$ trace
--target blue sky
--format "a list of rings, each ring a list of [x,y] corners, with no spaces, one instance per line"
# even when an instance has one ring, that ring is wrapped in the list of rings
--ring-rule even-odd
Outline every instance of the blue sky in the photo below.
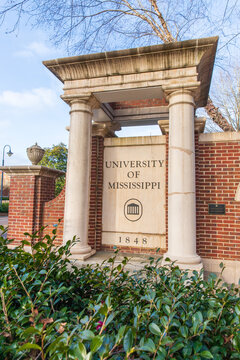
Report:
[[[69,123],[69,107],[60,98],[62,92],[62,83],[48,70],[43,66],[42,61],[45,60],[68,56],[67,51],[63,48],[55,48],[48,40],[50,34],[38,29],[33,29],[22,21],[19,30],[15,33],[6,34],[5,31],[8,24],[4,27],[0,27],[0,44],[1,48],[0,67],[0,161],[2,158],[1,151],[5,144],[10,144],[14,154],[11,158],[5,157],[5,161],[6,165],[19,165],[30,164],[26,154],[26,148],[32,145],[36,142],[42,147],[49,147],[60,142],[68,144],[68,132],[64,129]],[[119,132],[117,136],[128,136],[155,135],[160,134],[159,127],[150,127],[126,128]],[[222,47],[221,40],[223,36],[221,27],[213,27],[213,29],[204,29],[203,33],[192,36],[194,38],[200,36],[211,36],[220,34],[220,41],[218,49]],[[229,35],[239,32],[239,19],[235,19],[233,23],[224,30]],[[227,53],[225,50],[219,53],[217,63],[221,63],[224,53],[227,59],[231,59],[234,55],[238,59],[236,55],[236,48],[231,47],[231,52]],[[215,17],[220,18],[215,9],[211,12]],[[219,68],[215,65],[214,76]],[[219,6],[219,13],[223,12],[222,6]],[[118,43],[120,48],[122,48],[121,43]],[[9,16],[8,21],[13,20]]]
[[[62,83],[43,66],[42,61],[44,60],[67,56],[66,51],[60,48],[57,49],[47,41],[47,34],[39,30],[34,30],[22,26],[17,33],[4,34],[1,30],[0,37],[1,55],[0,80],[0,161],[2,158],[2,149],[5,144],[10,144],[14,155],[10,158],[5,155],[5,165],[21,165],[30,164],[26,154],[26,148],[32,145],[36,142],[42,147],[49,147],[60,142],[68,144],[68,132],[64,129],[69,123],[69,107],[60,98],[62,92]],[[118,135],[125,136],[156,134],[160,134],[158,127],[151,127],[148,129],[144,128],[139,128],[125,129]]]
[[[69,123],[68,107],[59,97],[61,90],[61,84],[42,64],[42,60],[63,56],[64,53],[49,45],[43,32],[37,30],[32,32],[28,28],[23,29],[17,34],[5,34],[1,33],[0,38],[1,51],[0,82],[0,152],[5,144],[10,144],[14,154],[11,158],[5,157],[5,165],[18,165],[29,164],[26,154],[26,148],[32,145],[37,141],[43,148],[61,142],[67,143],[68,135],[64,127]]]

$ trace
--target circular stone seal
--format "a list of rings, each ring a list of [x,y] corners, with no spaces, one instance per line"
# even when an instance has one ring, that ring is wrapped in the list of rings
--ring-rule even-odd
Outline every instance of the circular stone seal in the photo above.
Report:
[[[139,220],[142,216],[143,212],[143,208],[142,203],[138,200],[133,198],[128,200],[127,200],[124,205],[124,215],[127,220],[134,222]]]

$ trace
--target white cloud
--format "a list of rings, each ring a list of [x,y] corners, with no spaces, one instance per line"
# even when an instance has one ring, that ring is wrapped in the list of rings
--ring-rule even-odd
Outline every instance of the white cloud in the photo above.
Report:
[[[9,107],[16,108],[29,109],[44,106],[51,106],[55,105],[58,99],[56,94],[53,90],[46,88],[37,88],[30,91],[19,92],[9,91],[7,90],[0,93],[0,104],[5,105]]]
[[[52,53],[52,49],[47,46],[42,42],[32,42],[29,46],[28,48],[34,53],[38,54],[39,55],[49,55],[47,54]]]
[[[46,56],[50,55],[54,52],[56,52],[56,50],[47,46],[44,42],[36,41],[29,44],[22,50],[15,52],[14,55],[18,57],[22,57],[26,58],[36,56]]]

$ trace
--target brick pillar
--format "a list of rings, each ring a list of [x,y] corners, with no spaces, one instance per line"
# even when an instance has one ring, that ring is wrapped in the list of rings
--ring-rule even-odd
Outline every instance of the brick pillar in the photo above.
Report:
[[[159,126],[163,136],[164,134],[166,137],[166,179],[165,187],[166,185],[166,194],[165,192],[166,199],[165,197],[166,207],[165,217],[166,225],[166,252],[168,249],[168,157],[169,139],[169,120],[159,120],[158,123]]]
[[[93,122],[92,131],[92,143],[91,166],[91,173],[90,196],[89,219],[88,238],[88,242],[91,247],[97,251],[102,250],[102,213],[103,191],[103,172],[104,150],[104,137],[116,137],[115,131],[121,129],[120,125],[116,122],[108,122]]]
[[[102,234],[102,207],[103,185],[103,162],[104,138],[101,136],[93,136],[92,139],[91,179],[90,192],[90,202],[89,221],[88,238],[88,242],[91,247],[97,251],[101,250]]]
[[[205,221],[202,215],[201,210],[202,200],[199,195],[200,195],[200,185],[199,180],[201,176],[200,170],[199,167],[199,135],[204,132],[204,131],[206,120],[205,118],[195,118],[195,158],[196,180],[196,244],[197,254],[202,256],[201,251],[201,245],[200,234],[201,230],[204,226]]]
[[[19,244],[24,237],[23,233],[27,232],[31,234],[39,230],[43,224],[43,206],[45,202],[49,201],[55,197],[55,179],[59,176],[64,174],[64,172],[37,165],[33,166],[22,166],[0,167],[1,170],[10,175],[11,178],[10,183],[9,210],[8,219],[8,239],[14,239],[13,245]]]

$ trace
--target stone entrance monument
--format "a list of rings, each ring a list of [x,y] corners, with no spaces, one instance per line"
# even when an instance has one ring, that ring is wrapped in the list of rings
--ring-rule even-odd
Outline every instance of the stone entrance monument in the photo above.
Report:
[[[219,265],[222,261],[226,267],[224,281],[239,283],[240,272],[240,133],[203,133],[205,119],[195,117],[195,109],[206,105],[218,39],[214,37],[170,44],[44,61],[45,66],[62,82],[64,91],[62,98],[70,107],[69,148],[66,188],[55,198],[55,180],[62,172],[37,165],[4,167],[0,168],[11,176],[8,227],[8,238],[13,239],[12,246],[19,245],[25,232],[32,233],[40,230],[41,236],[51,233],[60,218],[55,244],[60,245],[76,236],[78,241],[73,249],[73,257],[84,260],[99,251],[104,251],[103,257],[116,246],[123,252],[137,254],[159,254],[176,261],[180,267],[199,270],[203,267],[206,272],[219,272]],[[157,136],[118,138],[115,132],[126,126],[138,126],[158,124],[161,130]],[[89,262],[97,261],[95,256]]]
[[[80,240],[73,251],[77,257],[85,259],[95,252],[88,243],[88,224],[90,204],[90,185],[92,121],[94,121],[94,133],[101,132],[111,136],[104,141],[103,176],[102,245],[115,245],[132,248],[149,249],[158,248],[167,251],[166,256],[176,261],[183,267],[198,269],[202,266],[200,257],[196,252],[196,202],[195,179],[195,144],[194,140],[195,118],[195,109],[206,105],[218,39],[214,37],[169,44],[80,56],[44,61],[44,65],[64,84],[64,93],[61,98],[70,106],[69,148],[64,217],[64,242],[76,235]],[[138,139],[115,139],[114,130],[123,126],[134,126],[160,123],[163,134],[168,133],[167,125],[169,120],[169,136],[149,137]],[[120,109],[128,101],[129,108]],[[166,233],[168,238],[168,247],[166,243]]]

